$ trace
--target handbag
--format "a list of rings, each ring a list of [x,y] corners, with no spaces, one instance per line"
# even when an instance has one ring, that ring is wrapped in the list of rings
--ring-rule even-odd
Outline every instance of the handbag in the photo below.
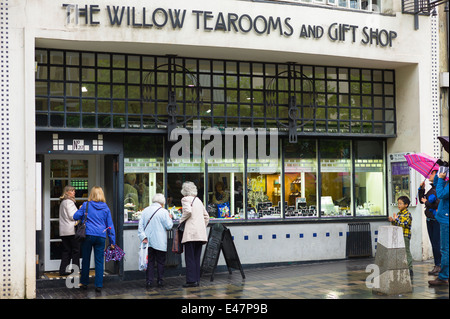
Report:
[[[186,221],[184,221],[178,225],[177,228],[172,230],[173,231],[173,235],[172,252],[178,254],[184,253],[183,252],[183,246],[181,242],[183,237],[183,233],[185,229],[185,225]],[[194,197],[193,201],[191,203],[191,207],[192,207],[194,202],[197,197]]]
[[[75,240],[81,241],[85,240],[86,236],[86,223],[88,210],[89,200],[86,205],[86,209],[84,221],[83,221],[75,226]]]
[[[182,240],[184,230],[185,222],[179,224],[178,227],[172,230],[173,234],[172,252],[178,254],[182,254],[183,252],[183,246],[181,242]]]

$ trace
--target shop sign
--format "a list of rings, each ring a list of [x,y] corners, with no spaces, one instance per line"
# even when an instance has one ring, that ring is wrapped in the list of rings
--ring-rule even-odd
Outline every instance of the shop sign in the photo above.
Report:
[[[288,17],[277,17],[254,14],[240,14],[229,12],[218,12],[199,10],[173,9],[126,6],[115,6],[107,5],[103,8],[96,4],[89,5],[61,4],[65,11],[67,25],[82,25],[95,26],[104,24],[117,28],[125,27],[160,30],[165,29],[179,30],[184,28],[186,19],[194,19],[196,30],[208,32],[234,33],[255,33],[259,35],[277,34],[285,38],[314,39],[328,38],[331,42],[358,42],[364,45],[373,45],[383,47],[392,47],[397,35],[396,31],[370,26],[361,26],[344,23],[334,22],[327,26],[303,24]]]

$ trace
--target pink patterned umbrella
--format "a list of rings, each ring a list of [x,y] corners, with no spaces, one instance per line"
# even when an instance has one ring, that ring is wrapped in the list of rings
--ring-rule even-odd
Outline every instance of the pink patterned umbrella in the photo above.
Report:
[[[415,154],[411,154],[405,155],[409,168],[410,167],[417,171],[426,178],[428,178],[428,177],[432,171],[432,169],[434,169],[438,170],[439,166],[440,165],[436,164],[437,159],[434,158],[424,153],[417,153]]]

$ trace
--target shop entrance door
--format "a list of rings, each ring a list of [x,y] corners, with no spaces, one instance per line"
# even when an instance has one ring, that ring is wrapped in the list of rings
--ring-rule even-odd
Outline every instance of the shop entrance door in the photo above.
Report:
[[[43,217],[44,235],[44,271],[55,271],[59,270],[61,260],[62,244],[59,234],[59,215],[60,197],[66,185],[74,186],[76,190],[75,198],[77,208],[87,200],[90,188],[95,185],[102,185],[100,183],[102,176],[97,168],[100,160],[97,155],[46,155],[45,160],[43,174],[44,174],[43,197],[44,219]]]

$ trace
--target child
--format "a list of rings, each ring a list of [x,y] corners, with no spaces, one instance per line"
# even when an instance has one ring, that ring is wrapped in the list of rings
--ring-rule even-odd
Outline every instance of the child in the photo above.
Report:
[[[397,201],[398,205],[399,211],[398,215],[394,214],[393,217],[388,218],[392,225],[402,227],[404,237],[406,253],[407,261],[410,274],[411,278],[413,276],[412,259],[410,248],[412,218],[411,214],[408,209],[410,203],[410,199],[406,196],[400,196]]]

